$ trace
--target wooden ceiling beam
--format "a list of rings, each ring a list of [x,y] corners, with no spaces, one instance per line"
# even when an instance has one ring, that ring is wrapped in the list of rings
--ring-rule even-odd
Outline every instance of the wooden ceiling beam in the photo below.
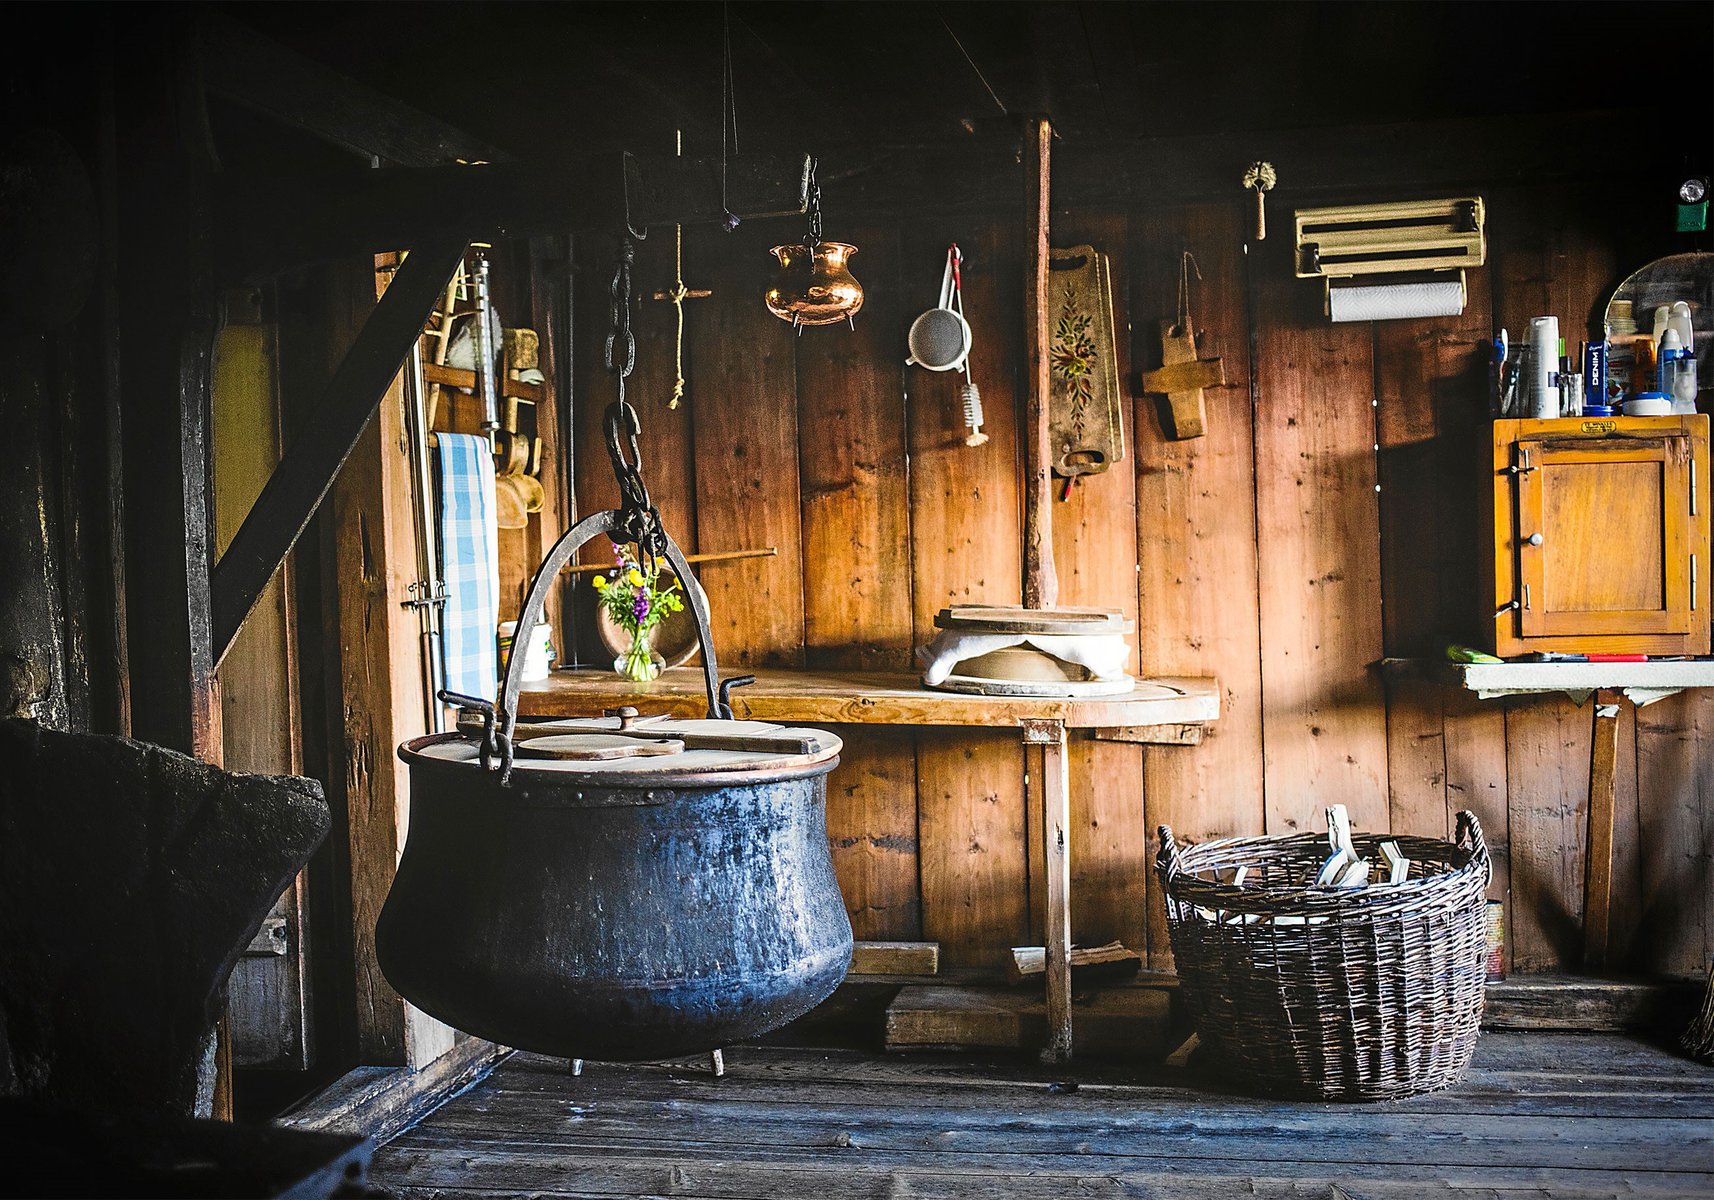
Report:
[[[1483,118],[1373,126],[1139,139],[1123,143],[1058,140],[1054,147],[1054,202],[1058,207],[1106,206],[1140,207],[1243,197],[1240,181],[1245,166],[1261,157],[1277,164],[1281,195],[1304,199],[1343,193],[1383,193],[1432,188],[1612,176],[1612,157],[1565,153],[1564,147],[1575,143],[1622,144],[1643,116],[1637,109],[1520,115],[1509,120],[1505,140],[1494,139],[1492,122]],[[822,155],[818,176],[830,204],[857,218],[1012,211],[1020,204],[1021,142],[1014,136],[945,147],[833,147]],[[1625,174],[1633,178],[1676,169],[1677,143],[1643,141],[1627,157]]]
[[[367,171],[326,179],[225,179],[216,199],[224,259],[233,278],[252,282],[295,266],[360,253],[384,252],[449,237],[476,242],[622,228],[627,221],[636,230],[671,224],[718,223],[728,211],[742,218],[803,214],[807,209],[807,157],[755,156],[730,160],[723,184],[719,159],[670,156],[612,155],[553,166],[502,164]]]
[[[201,13],[191,33],[200,81],[206,90],[368,158],[394,165],[419,167],[464,162],[504,162],[512,156],[424,112],[309,59],[234,20],[212,12]]]

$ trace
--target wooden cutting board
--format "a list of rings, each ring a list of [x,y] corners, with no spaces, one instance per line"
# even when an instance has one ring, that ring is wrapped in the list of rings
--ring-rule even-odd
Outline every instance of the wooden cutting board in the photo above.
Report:
[[[1085,635],[1097,636],[1129,633],[1134,630],[1134,623],[1118,610],[1084,607],[1060,607],[1041,609],[999,606],[959,605],[941,610],[935,617],[935,625],[939,628],[968,633],[1014,634],[1035,633],[1066,636]]]

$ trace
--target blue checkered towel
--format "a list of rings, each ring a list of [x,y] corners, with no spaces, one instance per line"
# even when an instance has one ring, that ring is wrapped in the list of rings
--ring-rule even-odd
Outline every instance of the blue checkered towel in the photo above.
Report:
[[[441,568],[447,594],[442,634],[444,685],[448,690],[491,700],[497,695],[498,548],[494,464],[488,439],[480,436],[436,433],[439,472]]]

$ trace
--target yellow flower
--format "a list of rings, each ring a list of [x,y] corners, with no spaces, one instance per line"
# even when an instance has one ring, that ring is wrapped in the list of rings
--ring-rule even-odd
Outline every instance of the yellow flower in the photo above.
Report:
[[[644,575],[636,568],[632,568],[626,573],[628,578],[633,587],[642,587],[645,583]]]
[[[594,587],[598,590],[604,590],[608,585],[608,581],[605,576],[598,574],[594,576],[593,583]]]

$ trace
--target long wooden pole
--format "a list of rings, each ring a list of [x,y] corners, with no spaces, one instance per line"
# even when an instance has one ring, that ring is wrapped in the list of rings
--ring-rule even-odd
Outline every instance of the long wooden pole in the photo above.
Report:
[[[1023,602],[1027,608],[1050,608],[1058,603],[1058,584],[1052,548],[1052,482],[1051,477],[1048,271],[1051,122],[1045,117],[1032,117],[1027,122],[1024,150],[1026,261],[1025,294],[1026,357],[1028,369],[1024,440],[1024,561]]]

